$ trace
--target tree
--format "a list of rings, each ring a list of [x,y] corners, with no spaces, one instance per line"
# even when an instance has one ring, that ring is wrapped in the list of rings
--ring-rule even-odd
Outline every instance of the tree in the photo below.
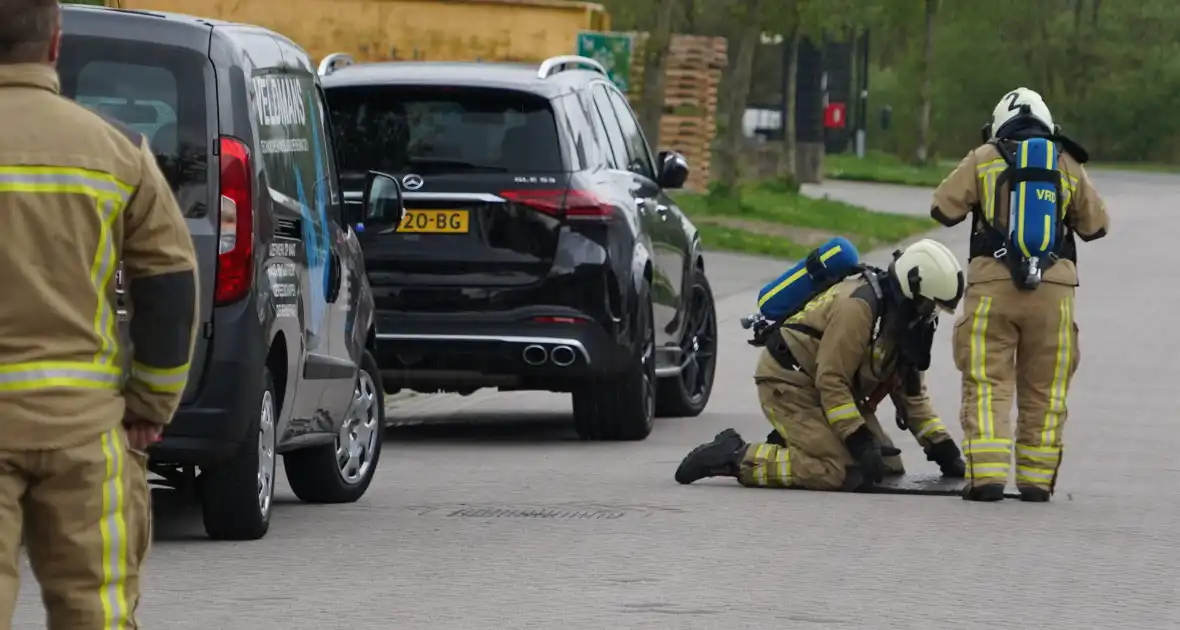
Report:
[[[744,135],[742,121],[747,105],[752,77],[754,56],[761,39],[762,26],[761,19],[765,0],[747,0],[734,7],[734,16],[740,25],[740,32],[731,76],[725,96],[723,114],[725,120],[718,157],[718,182],[722,191],[736,195],[740,176],[740,165]]]
[[[672,37],[683,13],[683,0],[658,0],[657,13],[655,27],[644,40],[643,75],[639,112],[639,122],[645,133],[649,144],[654,147],[659,147],[660,121],[664,112],[664,101],[666,66]]]
[[[917,146],[914,157],[917,164],[923,165],[927,163],[929,158],[930,129],[932,87],[932,78],[934,59],[934,24],[939,0],[925,0],[925,23],[922,58],[920,66],[920,93],[919,118],[917,132]]]

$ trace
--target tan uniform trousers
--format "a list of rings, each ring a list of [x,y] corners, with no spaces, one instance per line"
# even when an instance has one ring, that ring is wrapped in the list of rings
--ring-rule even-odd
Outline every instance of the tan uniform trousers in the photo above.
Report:
[[[25,543],[32,568],[41,587],[49,630],[121,630],[138,628],[135,615],[139,599],[139,573],[151,542],[150,503],[145,456],[129,450],[125,431],[120,427],[103,434],[99,439],[74,447],[48,451],[0,451],[0,628],[10,630],[19,583],[18,563],[23,524]]]
[[[741,463],[738,480],[742,485],[752,487],[798,488],[814,490],[845,490],[847,467],[854,464],[847,448],[832,428],[824,414],[818,391],[812,384],[803,381],[797,384],[774,381],[764,381],[757,384],[761,406],[768,420],[785,440],[787,447],[764,443],[753,443],[748,446]],[[867,425],[885,447],[894,444],[884,432],[875,415],[861,410]],[[904,470],[900,456],[885,457],[889,474],[903,474]]]
[[[1062,458],[1062,433],[1067,417],[1066,397],[1070,383],[1079,365],[1078,329],[1073,317],[1074,287],[1046,282],[1033,291],[1020,291],[1011,280],[999,280],[969,285],[953,336],[955,364],[962,374],[962,403],[960,417],[964,433],[963,452],[967,465],[967,478],[972,486],[1008,483],[1014,441],[1009,415],[1015,397],[1017,412],[1015,439],[1016,481],[1018,486],[1052,490]]]

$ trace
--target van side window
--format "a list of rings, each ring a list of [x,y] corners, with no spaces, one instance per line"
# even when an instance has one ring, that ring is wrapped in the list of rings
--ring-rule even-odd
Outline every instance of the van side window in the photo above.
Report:
[[[315,95],[316,109],[321,129],[320,136],[323,140],[321,153],[323,154],[322,159],[326,165],[325,169],[327,180],[324,184],[328,187],[331,207],[330,211],[337,222],[342,226],[344,225],[339,187],[338,170],[338,154],[334,145],[333,129],[324,94],[321,88],[317,86]]]
[[[311,75],[276,72],[267,72],[252,77],[253,111],[259,131],[262,161],[273,197],[276,201],[302,213],[304,239],[308,248],[309,264],[315,265],[315,259],[327,242],[324,221],[331,205],[334,184],[331,184],[331,161],[317,98],[316,83]]]
[[[593,100],[602,126],[606,133],[613,158],[614,168],[623,170],[628,167],[629,159],[626,147],[626,142],[618,123],[611,105],[608,94],[604,86],[600,84],[595,84],[592,89]]]

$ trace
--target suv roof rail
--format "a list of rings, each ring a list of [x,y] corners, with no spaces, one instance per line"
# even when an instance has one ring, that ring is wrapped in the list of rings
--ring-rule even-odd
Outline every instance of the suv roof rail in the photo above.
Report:
[[[340,68],[350,66],[355,64],[353,57],[347,53],[337,52],[328,55],[321,61],[317,69],[317,74],[324,76],[331,74]]]
[[[562,55],[548,58],[540,64],[537,75],[539,79],[545,79],[557,73],[568,69],[572,66],[578,65],[586,67],[586,69],[597,72],[605,76],[607,72],[604,66],[596,60],[587,57],[576,55]]]

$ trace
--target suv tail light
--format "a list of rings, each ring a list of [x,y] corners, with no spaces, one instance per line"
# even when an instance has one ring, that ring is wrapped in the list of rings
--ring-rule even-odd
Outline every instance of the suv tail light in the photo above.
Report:
[[[219,248],[214,303],[219,306],[239,301],[247,295],[253,283],[253,204],[249,150],[241,141],[230,137],[221,137],[219,146],[220,160],[220,205]]]
[[[550,215],[560,216],[564,213],[565,218],[572,220],[593,220],[602,221],[612,219],[615,215],[615,207],[588,191],[573,189],[531,189],[503,191],[499,195],[512,202],[521,204]]]

